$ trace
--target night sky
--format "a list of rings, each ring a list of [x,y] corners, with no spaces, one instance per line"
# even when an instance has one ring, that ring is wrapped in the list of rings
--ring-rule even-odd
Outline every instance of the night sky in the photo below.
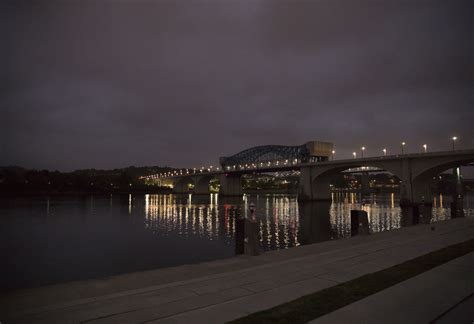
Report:
[[[474,148],[474,1],[329,1],[264,1],[250,0],[208,1],[203,0],[135,1],[3,1],[0,5],[0,165],[18,165],[30,168],[69,170],[84,168],[112,168],[133,165],[164,165],[187,167],[216,164],[219,156],[231,155],[249,147],[267,144],[299,145],[311,140],[334,141],[338,158],[349,157],[364,144],[367,148],[366,155],[381,155],[381,149],[386,146],[390,153],[398,153],[401,140],[406,141],[408,151],[421,152],[421,144],[428,143],[428,150],[450,150],[452,136],[458,135],[458,148]]]

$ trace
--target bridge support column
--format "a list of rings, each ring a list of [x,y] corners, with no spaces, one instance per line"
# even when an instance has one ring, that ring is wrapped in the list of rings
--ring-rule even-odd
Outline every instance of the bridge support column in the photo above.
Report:
[[[303,201],[298,204],[300,219],[300,232],[298,236],[299,241],[303,244],[309,244],[329,240],[331,235],[330,213],[331,201]]]
[[[411,187],[412,193],[412,203],[416,204],[427,205],[432,205],[433,202],[431,189],[430,186],[430,180],[426,179],[423,181],[415,181],[413,182]]]
[[[302,201],[308,200],[319,201],[331,201],[330,178],[324,176],[318,177],[313,181],[313,171],[311,167],[307,167],[305,168],[301,168],[300,172],[299,191],[298,199]]]
[[[324,178],[326,177],[321,177],[321,179],[317,178],[318,179],[314,180],[312,185],[313,189],[313,199],[311,200],[320,201],[330,201],[332,200],[330,187],[330,179]]]
[[[223,196],[240,196],[243,194],[241,182],[241,175],[227,174],[222,174],[220,177],[220,189],[219,194]]]
[[[312,185],[311,168],[307,167],[303,168],[301,168],[300,173],[299,181],[298,196],[298,200],[312,200],[313,193],[312,192]]]
[[[179,180],[174,183],[172,192],[176,194],[187,194],[191,191],[189,191],[188,183],[184,181],[179,181]]]
[[[197,195],[208,195],[210,194],[209,183],[207,180],[208,179],[197,179],[195,182],[193,193]]]
[[[432,216],[433,199],[430,185],[431,181],[431,178],[425,178],[421,179],[418,179],[414,181],[407,180],[402,182],[401,191],[401,197],[400,204],[402,208],[402,223],[409,225],[421,223],[429,223]]]
[[[460,168],[458,167],[453,169],[453,174],[455,182],[454,191],[452,195],[452,202],[450,207],[451,211],[451,217],[454,218],[460,217],[464,217],[463,202],[463,197],[462,178],[460,172]]]
[[[361,191],[362,195],[367,195],[370,193],[370,189],[369,176],[368,172],[362,172],[361,177]]]

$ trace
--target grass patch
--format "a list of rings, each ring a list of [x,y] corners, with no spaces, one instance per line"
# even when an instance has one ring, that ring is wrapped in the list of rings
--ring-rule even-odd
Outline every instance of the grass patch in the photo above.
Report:
[[[380,271],[362,276],[347,282],[301,297],[297,299],[270,309],[258,312],[236,320],[229,323],[305,323],[311,320],[329,313],[394,285],[456,258],[460,257],[474,251],[474,239],[473,239],[441,249]]]

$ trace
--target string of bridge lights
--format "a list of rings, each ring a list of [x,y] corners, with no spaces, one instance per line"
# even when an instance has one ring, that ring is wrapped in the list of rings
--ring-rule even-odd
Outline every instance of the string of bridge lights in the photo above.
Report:
[[[455,151],[455,144],[459,137],[455,136],[454,135],[451,139],[452,143],[452,150]],[[405,154],[405,148],[407,144],[404,140],[403,142],[399,143],[401,144],[401,154]],[[421,145],[422,153],[427,153],[428,151],[428,145],[426,144]],[[360,148],[360,157],[363,158],[364,156],[364,152],[366,149],[365,145]],[[388,151],[386,147],[382,149],[383,156],[387,156]],[[353,158],[356,159],[357,157],[357,153],[355,150],[352,154]],[[334,159],[334,157],[335,151],[332,151],[332,159]]]
[[[264,162],[226,166],[224,170],[228,171],[241,170],[247,170],[272,167],[282,167],[290,165],[294,165],[301,163],[301,159],[287,160],[277,160]],[[189,168],[174,170],[142,178],[150,178],[154,179],[161,178],[165,178],[177,176],[190,175],[204,173],[216,172],[221,171],[221,168],[211,165],[207,167],[203,166],[199,168]],[[404,141],[400,143],[401,154],[405,154],[406,147],[407,143]],[[455,144],[458,139],[457,135],[451,138],[452,144],[452,150],[455,151]],[[428,153],[428,145],[426,144],[421,145],[422,153]],[[360,149],[360,158],[364,158],[364,152],[367,148],[363,145]],[[383,156],[387,156],[388,152],[387,147],[382,149]],[[331,152],[331,160],[333,160],[336,153],[333,149]],[[357,159],[357,153],[355,150],[352,154],[354,159]]]
[[[297,159],[291,160],[288,159],[284,160],[280,160],[264,162],[257,163],[243,164],[228,166],[223,170],[231,171],[238,170],[249,170],[253,169],[266,168],[274,166],[285,167],[283,166],[294,165],[301,163],[301,159]],[[164,178],[176,176],[189,175],[204,173],[216,172],[221,171],[221,168],[211,165],[207,167],[203,166],[199,168],[190,168],[174,170],[163,173],[153,175],[148,178]]]

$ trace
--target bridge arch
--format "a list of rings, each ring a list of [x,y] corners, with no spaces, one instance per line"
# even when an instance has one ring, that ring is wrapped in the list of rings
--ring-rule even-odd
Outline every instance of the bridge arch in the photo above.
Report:
[[[469,164],[474,162],[474,152],[449,152],[426,154],[415,154],[411,156],[401,158],[395,157],[366,160],[341,161],[341,163],[334,163],[303,167],[301,170],[300,183],[300,194],[302,199],[325,200],[330,198],[330,185],[335,175],[350,168],[355,168],[364,166],[371,167],[377,167],[395,176],[400,179],[400,192],[402,201],[416,204],[420,203],[425,204],[431,202],[431,186],[433,177],[449,169]]]
[[[234,169],[239,166],[256,164],[280,160],[288,160],[288,162],[303,163],[307,162],[328,161],[330,155],[332,154],[333,144],[331,143],[316,141],[311,141],[302,145],[296,146],[272,145],[268,145],[253,147],[242,151],[234,155],[220,158],[220,163],[224,171],[229,168]]]
[[[384,161],[356,161],[349,164],[345,163],[337,164],[333,164],[325,166],[320,166],[316,168],[310,167],[301,169],[300,184],[300,194],[303,199],[324,200],[330,199],[331,195],[330,186],[335,176],[349,169],[367,167],[375,167],[391,174],[403,181],[403,169],[400,162]]]
[[[309,151],[305,145],[299,146],[264,145],[266,146],[260,146],[247,149],[229,157],[224,157],[220,158],[221,167],[225,168],[226,166],[250,164],[270,161],[284,159],[295,160],[293,159],[306,160],[309,158]]]
[[[450,169],[474,163],[474,154],[473,156],[460,158],[455,156],[451,157],[432,158],[424,163],[420,161],[418,165],[414,165],[413,180],[431,178],[440,174],[441,173]]]
[[[424,161],[412,161],[412,175],[409,193],[408,200],[415,202],[421,202],[426,203],[431,197],[431,186],[433,178],[445,171],[465,165],[467,165],[474,162],[474,153],[472,156],[462,157],[453,156],[433,157]]]

